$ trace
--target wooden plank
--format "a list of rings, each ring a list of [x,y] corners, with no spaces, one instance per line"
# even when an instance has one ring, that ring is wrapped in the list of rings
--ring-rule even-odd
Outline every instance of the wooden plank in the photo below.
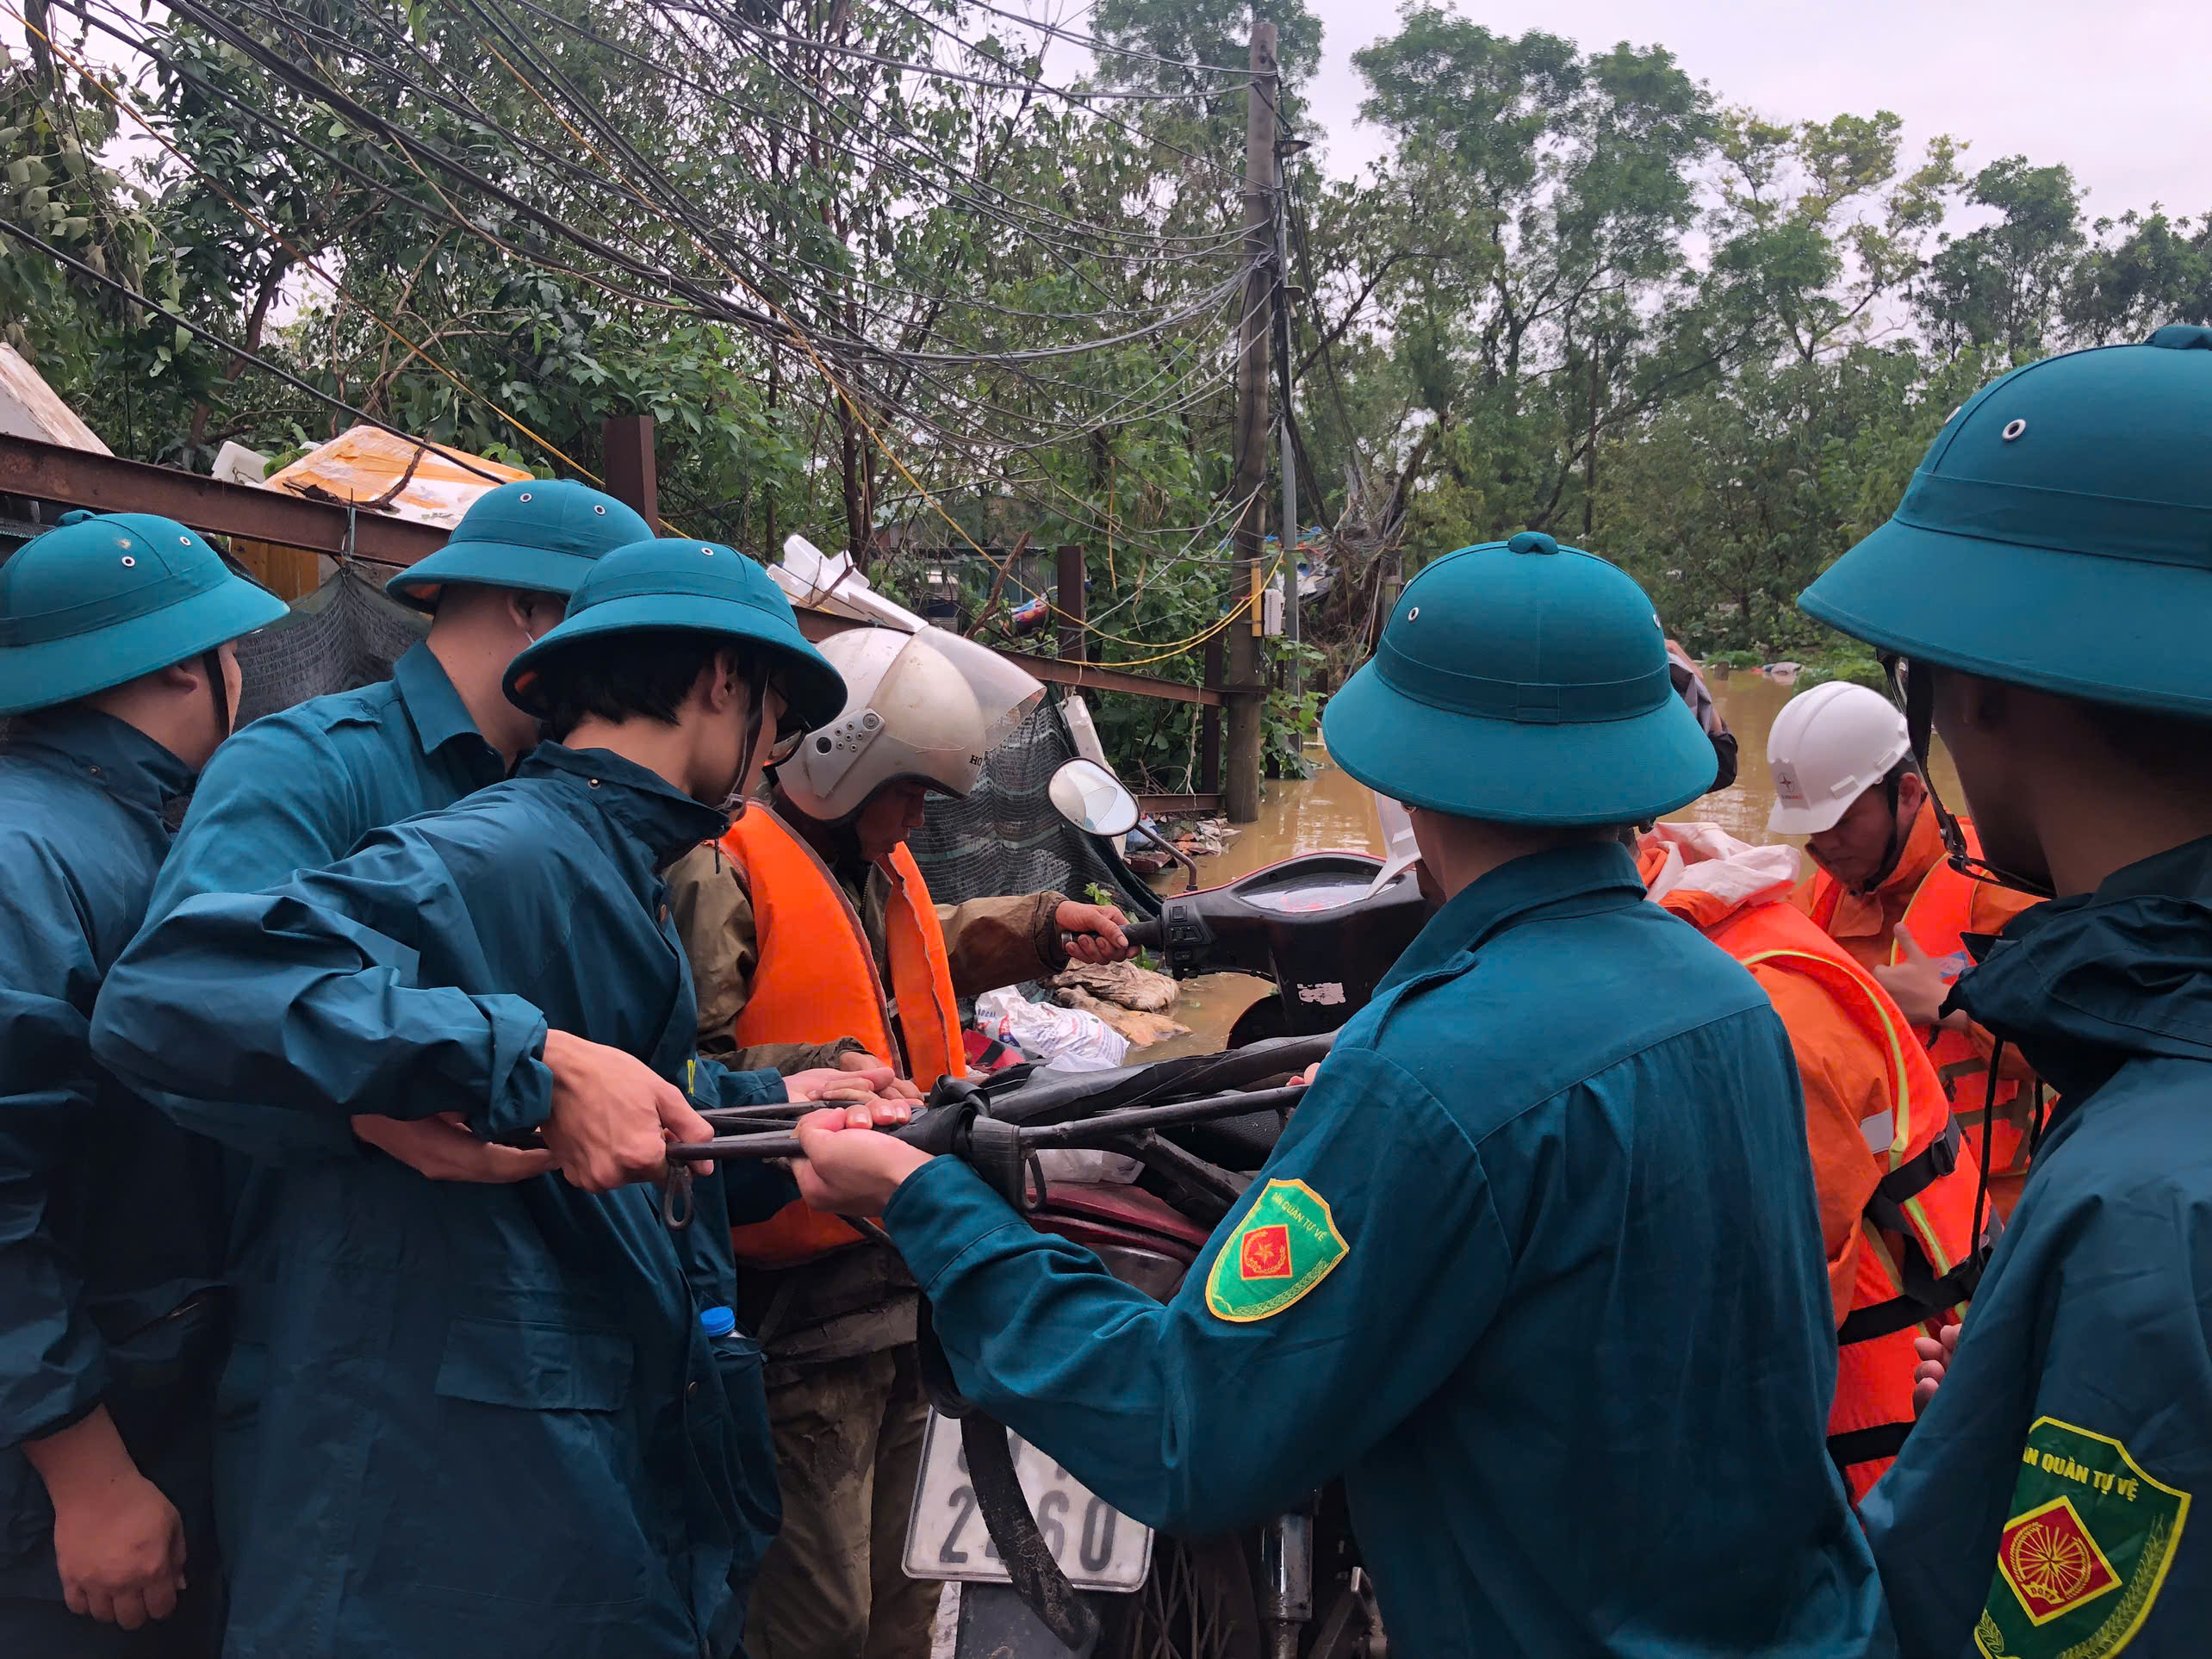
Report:
[[[1222,796],[1218,791],[1196,793],[1139,795],[1137,798],[1140,809],[1147,814],[1156,817],[1166,816],[1214,815],[1222,811]]]
[[[1057,549],[1055,607],[1059,614],[1058,655],[1062,662],[1080,662],[1088,657],[1085,639],[1086,598],[1086,576],[1084,550],[1080,545],[1063,544]]]
[[[1079,690],[1103,690],[1219,708],[1224,699],[1220,689],[1189,685],[1086,663],[1063,662],[1058,659],[992,648],[999,656],[1022,668],[1040,680]],[[816,642],[850,628],[869,625],[823,612],[801,608],[797,613],[801,631],[811,640]]]
[[[667,534],[657,511],[657,472],[654,418],[649,415],[608,417],[602,422],[606,492],[637,511],[644,518],[656,537]]]

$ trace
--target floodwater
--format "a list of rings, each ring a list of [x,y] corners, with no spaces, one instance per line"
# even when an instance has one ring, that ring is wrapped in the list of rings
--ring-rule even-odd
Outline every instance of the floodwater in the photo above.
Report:
[[[1265,783],[1260,817],[1231,841],[1221,855],[1198,860],[1200,885],[1221,885],[1296,854],[1348,848],[1381,855],[1384,841],[1370,792],[1331,761],[1316,743],[1307,750],[1318,769],[1311,780]],[[1669,816],[1681,821],[1714,821],[1741,840],[1758,843],[1799,838],[1771,836],[1765,823],[1774,797],[1765,751],[1771,723],[1796,689],[1756,671],[1712,671],[1706,677],[1717,705],[1739,741],[1739,774],[1735,784]],[[1240,1013],[1273,988],[1268,981],[1239,974],[1216,974],[1187,979],[1171,1016],[1193,1029],[1189,1036],[1170,1039],[1130,1053],[1131,1062],[1219,1050]],[[1936,787],[1948,802],[1961,800],[1955,774],[1939,746],[1932,760]],[[1157,892],[1179,892],[1187,876],[1178,866],[1152,879]]]

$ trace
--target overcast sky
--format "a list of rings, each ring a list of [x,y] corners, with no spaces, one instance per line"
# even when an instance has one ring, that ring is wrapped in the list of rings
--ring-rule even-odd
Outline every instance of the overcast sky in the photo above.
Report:
[[[1807,0],[1681,0],[1662,6],[1627,0],[1457,0],[1456,9],[1502,34],[1540,28],[1599,50],[1621,40],[1665,46],[1724,103],[1748,106],[1770,120],[1822,119],[1888,109],[1903,116],[1910,152],[1946,130],[1971,146],[1962,161],[1969,171],[1997,158],[2022,152],[2038,165],[2065,162],[2085,187],[2091,218],[2159,202],[2178,214],[2212,210],[2212,0],[1852,0],[1843,4]],[[1326,67],[1307,92],[1327,129],[1329,171],[1351,173],[1379,153],[1378,134],[1356,120],[1364,85],[1350,61],[1354,50],[1396,29],[1391,0],[1308,0],[1324,22]]]

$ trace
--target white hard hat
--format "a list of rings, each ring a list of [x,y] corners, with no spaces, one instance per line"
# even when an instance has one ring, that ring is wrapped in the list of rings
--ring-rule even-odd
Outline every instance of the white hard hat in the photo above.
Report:
[[[933,627],[911,635],[892,628],[862,628],[839,633],[822,642],[819,649],[845,679],[848,698],[836,719],[807,736],[793,755],[777,768],[777,785],[800,811],[821,823],[839,823],[861,809],[880,786],[910,778],[959,798],[970,794],[981,777],[985,757],[1015,721],[1043,694],[1042,684],[986,649]]]
[[[1869,688],[1842,680],[1815,687],[1793,699],[1775,718],[1768,739],[1768,759],[1777,798],[1767,825],[1772,833],[1813,835],[1832,828],[1863,792],[1878,784],[1911,749],[1905,718],[1889,699]]]

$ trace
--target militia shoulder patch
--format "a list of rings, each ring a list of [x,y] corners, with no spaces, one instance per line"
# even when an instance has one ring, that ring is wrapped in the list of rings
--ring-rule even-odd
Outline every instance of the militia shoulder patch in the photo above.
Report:
[[[1985,1659],[2106,1659],[2126,1647],[2140,1630],[2160,1590],[2186,1519],[2191,1495],[2146,1475],[2121,1441],[2044,1416],[2028,1432],[2010,1518],[2000,1537],[1995,1574],[1974,1639]]]
[[[1218,1317],[1232,1322],[1252,1322],[1267,1318],[1296,1302],[1325,1278],[1348,1252],[1349,1246],[1335,1226],[1328,1202],[1301,1180],[1271,1180],[1218,1253],[1208,1277],[1207,1307]]]

